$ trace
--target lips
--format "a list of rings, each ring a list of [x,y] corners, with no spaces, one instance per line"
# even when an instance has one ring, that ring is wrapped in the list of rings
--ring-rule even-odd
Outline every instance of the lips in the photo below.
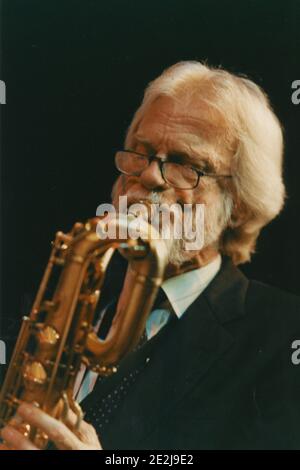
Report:
[[[177,204],[182,208],[180,209],[184,210],[184,202],[180,199],[170,202],[171,201],[166,201],[161,198],[162,195],[154,191],[151,193],[146,195],[142,195],[138,196],[139,195],[132,193],[131,195],[129,190],[129,194],[125,192],[126,193],[115,195],[115,199],[116,201],[119,196],[127,196],[127,207],[129,208],[131,205],[136,204],[142,204],[149,208],[154,204],[165,204],[170,206],[173,204]],[[117,209],[117,201],[116,203],[115,205]]]
[[[130,205],[137,204],[142,204],[148,207],[151,207],[152,201],[146,198],[128,198],[127,201],[128,208]]]

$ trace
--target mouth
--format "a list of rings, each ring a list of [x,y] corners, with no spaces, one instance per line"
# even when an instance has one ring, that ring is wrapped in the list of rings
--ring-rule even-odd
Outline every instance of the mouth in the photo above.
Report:
[[[150,208],[153,203],[154,205],[154,201],[149,198],[141,197],[131,197],[127,199],[127,204],[128,208],[132,205],[136,204],[140,204],[145,206],[148,208]]]
[[[127,196],[127,205],[128,209],[131,205],[140,204],[144,205],[148,210],[154,205],[158,206],[156,204],[167,206],[171,206],[175,204],[179,205],[182,210],[184,209],[184,202],[180,199],[175,200],[177,201],[170,202],[163,200],[162,195],[154,191],[150,193],[141,195],[135,194],[126,194],[126,192],[118,196]]]

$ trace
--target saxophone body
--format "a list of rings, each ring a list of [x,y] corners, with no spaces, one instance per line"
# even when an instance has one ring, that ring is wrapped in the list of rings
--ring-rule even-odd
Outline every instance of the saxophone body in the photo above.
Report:
[[[39,448],[46,448],[48,441],[48,436],[25,423],[13,423],[17,407],[24,401],[32,403],[57,419],[64,421],[70,408],[77,415],[77,428],[82,418],[82,410],[73,397],[73,391],[76,378],[82,363],[102,375],[108,375],[116,372],[119,361],[136,346],[144,330],[147,317],[154,302],[159,287],[163,280],[167,259],[166,244],[158,237],[149,237],[149,226],[145,221],[141,228],[139,238],[100,238],[98,233],[99,223],[102,230],[106,225],[105,219],[95,218],[84,224],[76,223],[70,233],[57,232],[50,257],[29,316],[24,317],[21,328],[0,395],[0,422],[2,426],[10,423],[31,439]],[[93,323],[107,266],[116,248],[128,259],[128,268],[112,325],[105,339],[101,341],[93,330]],[[109,221],[114,224],[118,234],[128,228],[128,216],[119,214]]]

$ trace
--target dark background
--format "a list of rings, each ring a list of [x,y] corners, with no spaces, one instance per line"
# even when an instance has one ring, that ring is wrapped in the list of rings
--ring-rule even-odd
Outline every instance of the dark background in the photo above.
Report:
[[[300,107],[291,103],[291,82],[300,78],[299,60],[300,52],[300,0],[230,0],[179,0],[110,0],[106,2],[99,0],[3,0],[1,26],[2,45],[1,56],[2,68],[0,78],[7,83],[7,104],[1,106],[2,121],[1,166],[1,310],[2,324],[1,339],[13,342],[17,330],[16,319],[27,312],[48,258],[51,240],[57,229],[68,230],[76,220],[84,220],[94,215],[98,204],[109,201],[111,185],[116,175],[113,165],[113,150],[122,145],[125,132],[134,111],[140,102],[146,84],[168,66],[180,60],[205,60],[212,65],[221,65],[233,72],[246,74],[266,90],[285,128],[286,146],[285,172],[288,194],[287,204],[282,215],[267,227],[261,235],[253,261],[241,267],[247,275],[300,295],[298,269],[300,258],[298,246],[300,195],[299,172],[299,139]]]

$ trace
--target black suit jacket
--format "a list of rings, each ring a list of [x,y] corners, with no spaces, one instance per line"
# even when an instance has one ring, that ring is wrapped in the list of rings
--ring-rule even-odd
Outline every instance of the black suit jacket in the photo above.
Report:
[[[129,355],[123,361],[118,373],[98,385],[82,404],[85,409],[96,408],[99,398],[112,392],[124,375],[138,364],[147,364],[103,433],[99,436],[104,449],[300,449],[300,366],[292,363],[292,342],[300,338],[300,299],[273,288],[254,281],[249,281],[228,259],[224,259],[219,273],[204,292],[191,305],[180,320],[173,320],[167,325],[137,353]]]

